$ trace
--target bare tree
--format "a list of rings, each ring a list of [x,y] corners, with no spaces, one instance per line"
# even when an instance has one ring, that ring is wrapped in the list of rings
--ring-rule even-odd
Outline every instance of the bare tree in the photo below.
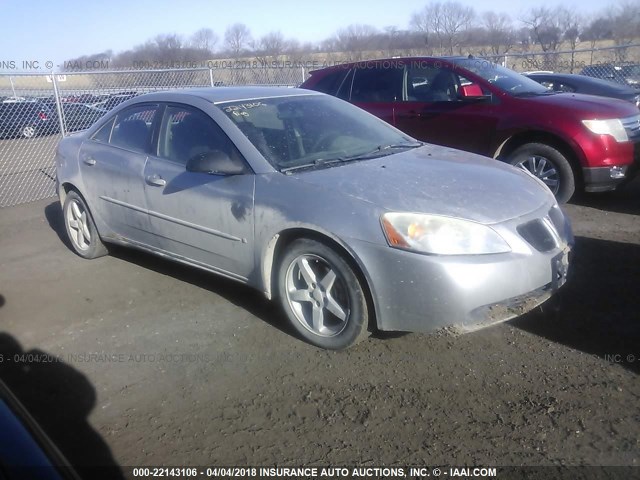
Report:
[[[575,54],[575,50],[581,34],[583,25],[583,17],[578,13],[565,7],[558,7],[556,10],[556,16],[558,20],[558,24],[561,31],[563,40],[568,44],[571,51],[570,73],[574,73]]]
[[[153,40],[157,47],[161,51],[165,51],[178,50],[183,47],[183,42],[182,37],[176,34],[162,34],[156,36]]]
[[[466,36],[474,18],[475,14],[473,8],[465,6],[457,2],[432,2],[419,11],[413,14],[410,22],[412,27],[416,30],[424,33],[426,43],[429,44],[434,36],[438,46],[441,50],[445,49],[449,54],[453,54],[455,49],[461,47],[467,39]]]
[[[594,50],[599,41],[613,38],[613,23],[611,18],[597,15],[585,26],[580,36],[581,39],[589,42],[591,48],[590,59],[590,64],[593,64]]]
[[[482,14],[482,25],[485,29],[486,41],[491,50],[491,54],[497,56],[503,55],[512,49],[516,41],[516,34],[513,27],[511,18],[506,14],[489,11]]]
[[[557,12],[547,7],[534,7],[527,12],[524,17],[521,18],[521,22],[529,28],[533,39],[535,43],[539,44],[544,52],[555,52],[560,44],[562,37],[561,29],[558,24]]]
[[[612,26],[613,39],[616,45],[623,46],[629,45],[636,39],[640,37],[640,2],[637,0],[621,0],[614,9],[609,12],[609,16]]]
[[[225,45],[234,57],[239,57],[242,52],[250,46],[251,42],[251,34],[249,29],[245,24],[237,23],[226,28],[224,40]]]
[[[218,36],[212,29],[208,28],[202,28],[193,34],[190,39],[190,43],[191,47],[201,50],[204,50],[211,53],[213,52],[219,40]]]
[[[280,56],[285,50],[287,46],[287,42],[280,31],[277,31],[268,33],[262,37],[260,39],[257,43],[257,50],[264,55],[276,57]]]
[[[336,44],[340,50],[351,54],[353,60],[361,60],[363,52],[369,49],[371,41],[377,34],[378,32],[376,28],[369,25],[353,24],[339,30],[336,34]]]
[[[424,35],[425,45],[432,54],[434,48],[443,48],[442,27],[442,21],[441,4],[439,3],[432,3],[427,5],[421,10],[413,13],[410,22],[411,27]]]

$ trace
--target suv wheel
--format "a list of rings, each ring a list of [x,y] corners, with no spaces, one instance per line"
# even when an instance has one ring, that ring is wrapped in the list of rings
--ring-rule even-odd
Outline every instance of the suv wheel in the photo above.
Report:
[[[554,148],[548,145],[539,143],[529,143],[519,147],[510,155],[508,160],[510,164],[520,168],[532,174],[543,182],[551,191],[555,196],[559,203],[565,203],[571,198],[575,191],[576,185],[575,175],[569,162],[561,152]]]

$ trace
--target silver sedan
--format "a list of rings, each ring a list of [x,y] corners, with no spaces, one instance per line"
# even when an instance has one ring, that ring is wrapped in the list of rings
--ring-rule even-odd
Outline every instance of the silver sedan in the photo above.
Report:
[[[250,285],[279,302],[294,328],[308,342],[327,349],[345,349],[373,330],[431,331],[443,328],[466,332],[520,315],[545,301],[565,282],[572,237],[571,227],[546,185],[521,170],[487,158],[419,142],[354,106],[324,94],[295,89],[243,87],[184,90],[147,94],[123,103],[87,131],[62,139],[56,153],[57,176],[67,232],[77,255],[91,259],[106,254],[105,242],[128,245]]]

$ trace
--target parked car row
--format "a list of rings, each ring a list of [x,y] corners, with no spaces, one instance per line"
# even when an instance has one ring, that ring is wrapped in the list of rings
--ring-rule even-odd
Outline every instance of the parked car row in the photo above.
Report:
[[[525,170],[543,181],[562,203],[569,200],[577,189],[596,192],[614,189],[632,177],[640,161],[640,112],[635,105],[625,101],[575,93],[569,94],[549,89],[535,81],[511,70],[481,59],[471,57],[386,59],[341,65],[315,71],[302,87],[330,94],[351,102],[419,140],[472,152],[503,161]]]
[[[623,65],[607,64],[602,64],[598,65],[591,65],[584,68],[580,73],[586,76],[597,78],[635,88],[640,90],[640,64],[627,64]]]
[[[13,138],[17,137],[30,138],[37,136],[57,134],[60,130],[57,105],[53,96],[41,97],[16,97],[5,97],[0,103],[0,138]],[[129,99],[135,97],[139,93],[130,91],[111,94],[85,94],[62,97],[60,103],[64,117],[65,132],[74,132],[88,128],[97,120],[110,110]]]
[[[0,103],[0,138],[12,138],[16,137],[31,138],[36,136],[51,135],[60,132],[60,124],[58,118],[58,112],[56,104],[41,102]],[[64,116],[66,132],[73,132],[86,129],[106,113],[106,110],[89,105],[70,103],[61,104]]]

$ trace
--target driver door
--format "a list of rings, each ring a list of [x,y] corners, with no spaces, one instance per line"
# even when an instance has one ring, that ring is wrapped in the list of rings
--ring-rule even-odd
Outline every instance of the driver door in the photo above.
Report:
[[[255,177],[253,173],[229,176],[185,171],[187,160],[194,156],[212,151],[222,151],[234,161],[245,162],[239,152],[217,124],[204,112],[191,106],[171,104],[166,106],[162,118],[156,152],[147,161],[144,173],[145,190],[151,225],[159,240],[160,248],[176,256],[204,265],[234,278],[245,281],[254,268],[253,244],[254,200],[254,185]]]
[[[492,102],[477,100],[464,100],[458,94],[459,86],[472,83],[448,65],[421,62],[420,65],[407,65],[405,69],[404,88],[404,101],[396,104],[396,127],[417,139],[431,143],[456,148],[470,152],[488,155],[497,122],[497,117]]]

